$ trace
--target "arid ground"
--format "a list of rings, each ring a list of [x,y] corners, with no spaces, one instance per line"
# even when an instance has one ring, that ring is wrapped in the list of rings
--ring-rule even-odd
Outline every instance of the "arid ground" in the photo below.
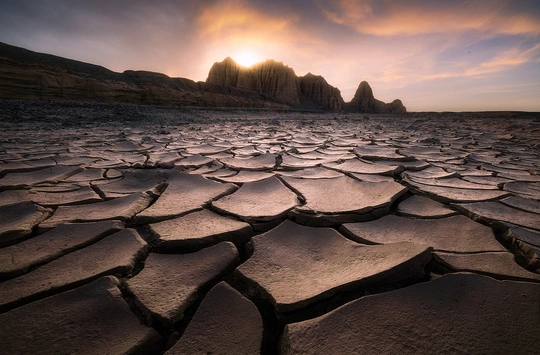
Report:
[[[397,354],[405,353],[538,354],[540,347],[540,115],[527,113],[410,113],[403,115],[374,115],[288,111],[176,108],[122,105],[0,101],[0,352],[7,354]]]

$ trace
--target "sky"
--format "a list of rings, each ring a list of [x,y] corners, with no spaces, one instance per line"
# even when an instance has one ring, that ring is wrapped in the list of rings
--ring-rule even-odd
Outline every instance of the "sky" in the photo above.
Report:
[[[228,56],[245,65],[270,59],[282,62],[301,76],[309,72],[323,76],[329,84],[340,89],[345,102],[350,101],[362,79],[368,81],[378,99],[388,102],[400,98],[409,111],[470,111],[503,110],[540,111],[540,0],[309,0],[176,0],[1,0],[0,5],[0,42],[100,65],[118,72],[126,70],[147,70],[199,81],[205,81],[212,64]]]

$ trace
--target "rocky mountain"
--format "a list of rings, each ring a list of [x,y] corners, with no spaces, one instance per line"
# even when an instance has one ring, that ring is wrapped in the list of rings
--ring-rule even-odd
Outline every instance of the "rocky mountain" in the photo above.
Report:
[[[239,107],[295,109],[307,109],[341,111],[398,113],[405,112],[405,108],[399,100],[386,104],[374,98],[371,88],[365,81],[361,83],[353,100],[349,103],[344,103],[339,89],[332,86],[322,77],[309,73],[304,76],[297,77],[294,70],[280,62],[268,60],[248,68],[239,65],[229,57],[221,62],[214,63],[205,82],[197,82],[184,78],[172,78],[160,73],[128,70],[122,73],[114,72],[103,67],[60,57],[31,51],[0,42],[0,99],[45,100],[169,105],[180,106]]]
[[[233,87],[240,90],[257,92],[278,102],[293,106],[300,105],[298,85],[298,81],[293,69],[273,60],[269,60],[255,65],[249,68],[238,65],[232,58],[228,57],[221,62],[216,62],[210,70],[206,82],[212,84],[227,87]]]
[[[314,102],[320,107],[324,107],[334,111],[339,111],[343,108],[344,102],[340,90],[328,84],[322,76],[314,75],[309,73],[299,78],[299,82],[300,90],[303,96],[308,98]]]
[[[248,68],[239,65],[228,56],[224,61],[214,63],[210,71],[206,82],[222,86],[228,86],[242,90],[253,91],[270,98],[293,107],[306,107],[337,111],[341,110],[343,102],[339,89],[329,85],[323,77],[309,73],[302,77],[297,77],[293,69],[280,62],[268,60]]]
[[[171,78],[163,74],[145,71],[137,71],[129,70],[122,73],[113,72],[103,67],[46,54],[39,53],[0,43],[0,99],[44,100],[119,103],[189,106],[234,107],[288,108],[288,106],[269,99],[254,92],[235,89],[231,87],[223,87],[203,82],[197,82],[184,78]]]
[[[405,113],[406,109],[401,100],[397,99],[390,103],[385,103],[374,98],[372,89],[366,81],[362,81],[359,86],[351,102],[346,104],[345,107],[348,111],[370,113]]]

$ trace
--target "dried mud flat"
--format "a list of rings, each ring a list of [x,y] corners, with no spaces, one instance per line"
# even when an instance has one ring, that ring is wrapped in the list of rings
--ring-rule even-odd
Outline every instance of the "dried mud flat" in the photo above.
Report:
[[[540,116],[517,113],[370,115],[253,110],[214,110],[121,105],[9,102],[0,102],[0,349],[7,354],[106,354],[322,354],[421,353],[538,354],[540,344]]]

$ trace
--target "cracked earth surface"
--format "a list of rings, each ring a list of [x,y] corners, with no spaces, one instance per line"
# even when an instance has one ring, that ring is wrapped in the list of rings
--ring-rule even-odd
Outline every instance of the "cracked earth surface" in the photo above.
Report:
[[[321,354],[422,353],[537,354],[540,348],[540,119],[479,116],[460,114],[411,114],[402,117],[238,110],[173,109],[116,105],[25,103],[6,103],[0,118],[0,346],[6,354],[125,354]]]

